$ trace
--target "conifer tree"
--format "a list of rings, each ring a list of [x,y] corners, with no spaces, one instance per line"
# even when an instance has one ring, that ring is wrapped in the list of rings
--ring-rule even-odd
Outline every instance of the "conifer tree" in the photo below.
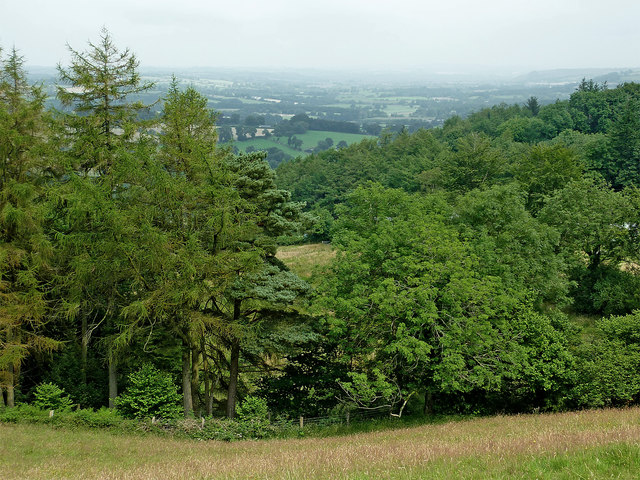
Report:
[[[148,90],[152,85],[141,81],[136,56],[127,49],[119,50],[114,44],[108,31],[103,28],[98,44],[90,43],[87,51],[79,52],[69,47],[72,57],[69,68],[58,67],[61,82],[67,85],[58,87],[58,98],[67,109],[61,116],[60,140],[66,181],[58,185],[58,204],[55,227],[62,258],[66,258],[65,275],[60,281],[66,316],[79,321],[80,330],[82,383],[86,385],[87,357],[92,336],[103,337],[109,378],[109,405],[113,406],[117,391],[116,353],[110,340],[117,332],[121,309],[130,302],[138,268],[136,257],[144,246],[137,243],[138,230],[135,199],[143,189],[137,186],[144,174],[140,170],[150,156],[153,146],[144,133],[145,123],[139,118],[146,106],[130,97]]]
[[[114,152],[120,147],[131,145],[135,140],[140,128],[140,114],[149,107],[138,101],[132,101],[131,96],[142,93],[152,88],[153,83],[143,82],[138,71],[139,62],[134,54],[127,49],[121,51],[114,44],[109,32],[103,27],[98,44],[90,43],[88,51],[80,52],[68,46],[71,56],[71,65],[67,68],[58,66],[60,80],[63,84],[58,87],[58,98],[68,110],[64,116],[65,132],[69,133],[70,152],[75,169],[87,173],[92,170],[94,174],[105,174],[113,161]]]
[[[143,235],[150,251],[159,250],[144,261],[147,277],[143,295],[124,310],[129,322],[120,339],[133,338],[134,331],[147,328],[155,322],[160,322],[168,328],[179,342],[182,353],[182,375],[183,405],[185,416],[197,408],[199,368],[204,354],[202,345],[206,332],[212,328],[211,319],[202,315],[202,305],[228,282],[230,268],[236,260],[224,248],[229,241],[227,227],[235,224],[231,219],[237,210],[234,206],[237,196],[230,181],[228,171],[221,160],[224,153],[216,151],[215,117],[207,107],[207,99],[191,87],[181,90],[174,79],[164,100],[158,151],[153,160],[146,165],[147,191],[148,197],[141,215],[149,227]]]
[[[224,323],[223,339],[229,351],[229,376],[226,412],[229,418],[234,418],[240,370],[240,358],[244,347],[251,345],[255,348],[261,341],[260,336],[275,328],[280,330],[281,337],[288,336],[282,333],[291,327],[297,328],[297,312],[293,306],[296,299],[307,293],[309,285],[292,273],[275,257],[278,236],[292,234],[300,228],[302,220],[302,204],[291,202],[289,192],[276,188],[275,174],[266,161],[264,151],[232,157],[227,163],[234,176],[234,183],[240,197],[237,219],[241,233],[232,247],[252,261],[235,268],[232,285],[211,301],[213,315]]]
[[[0,68],[0,385],[6,389],[8,406],[14,406],[14,391],[19,382],[20,366],[29,354],[35,351],[49,351],[57,347],[59,343],[41,334],[50,308],[46,296],[46,283],[51,274],[52,247],[43,229],[43,191],[42,187],[45,125],[44,101],[45,97],[41,88],[30,86],[27,81],[22,58],[14,48]]]

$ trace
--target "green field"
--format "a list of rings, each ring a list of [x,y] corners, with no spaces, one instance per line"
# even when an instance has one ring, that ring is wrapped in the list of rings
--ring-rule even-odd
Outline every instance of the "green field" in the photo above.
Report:
[[[557,414],[500,416],[325,438],[304,438],[232,442],[180,440],[150,435],[115,435],[98,431],[57,429],[47,426],[0,424],[0,469],[5,479],[322,479],[631,479],[637,479],[640,462],[640,408],[618,410],[599,410]]]
[[[282,261],[294,272],[301,277],[307,279],[311,278],[315,271],[329,264],[336,254],[332,247],[328,244],[317,243],[319,244],[296,245],[279,247],[277,252],[276,257]]]
[[[258,138],[242,141],[235,142],[234,145],[244,153],[249,146],[252,146],[258,150],[265,150],[269,148],[276,147],[293,157],[304,156],[308,154],[303,150],[312,149],[317,146],[318,141],[328,138],[332,138],[335,146],[343,140],[348,144],[356,143],[367,138],[376,138],[368,135],[322,131],[307,131],[306,133],[294,135],[298,138],[303,141],[302,151],[292,149],[287,144],[287,137],[282,137]]]
[[[302,156],[306,155],[305,153],[291,148],[286,144],[286,139],[284,139],[284,144],[279,144],[270,138],[264,138],[258,137],[258,138],[242,141],[237,141],[233,144],[242,152],[246,152],[246,150],[249,146],[253,146],[257,150],[266,150],[270,148],[277,147],[285,153],[293,157]]]

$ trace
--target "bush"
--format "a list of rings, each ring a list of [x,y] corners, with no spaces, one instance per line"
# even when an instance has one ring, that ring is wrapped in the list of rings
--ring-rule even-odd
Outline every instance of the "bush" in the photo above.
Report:
[[[122,417],[114,410],[103,407],[95,411],[91,409],[81,409],[68,416],[68,422],[79,426],[83,426],[91,428],[122,428],[126,423]]]
[[[33,406],[43,410],[52,410],[61,412],[70,411],[73,406],[73,403],[70,396],[66,395],[64,390],[52,383],[42,383],[37,386],[34,391],[34,397]]]
[[[145,364],[136,372],[129,375],[129,386],[124,394],[116,399],[116,405],[120,413],[127,418],[146,418],[157,417],[167,419],[175,418],[181,415],[181,397],[169,374],[161,372],[150,364]]]
[[[249,438],[264,438],[273,435],[275,431],[268,418],[268,408],[266,400],[258,397],[248,396],[240,403],[236,411],[237,421],[239,428],[239,433],[243,436]]]

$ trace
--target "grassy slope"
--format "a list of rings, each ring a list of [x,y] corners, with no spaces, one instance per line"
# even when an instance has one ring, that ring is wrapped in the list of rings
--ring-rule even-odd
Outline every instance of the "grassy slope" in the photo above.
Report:
[[[640,461],[640,408],[620,410],[603,410],[572,413],[485,418],[339,437],[235,442],[199,442],[147,436],[113,435],[92,431],[56,430],[46,426],[0,424],[0,470],[5,478],[47,479],[52,478],[131,478],[196,479],[241,478],[264,479],[342,478],[347,479],[385,478],[402,479],[434,478],[443,479],[519,479],[638,478],[637,466]]]
[[[330,245],[318,243],[318,244],[299,245],[279,247],[276,256],[283,262],[296,274],[305,279],[309,279],[316,269],[326,266],[335,256],[335,252]]]

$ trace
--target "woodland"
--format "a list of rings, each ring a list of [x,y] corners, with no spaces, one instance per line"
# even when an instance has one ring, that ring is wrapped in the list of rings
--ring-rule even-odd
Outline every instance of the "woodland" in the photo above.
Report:
[[[107,30],[84,50],[70,49],[71,63],[59,66],[58,109],[47,108],[43,87],[29,84],[19,51],[2,52],[0,97],[0,411],[29,404],[43,409],[111,409],[129,418],[234,417],[239,409],[288,418],[323,416],[346,411],[364,411],[396,416],[452,413],[481,414],[568,410],[636,404],[640,397],[640,267],[638,262],[640,197],[640,84],[624,83],[614,87],[584,79],[569,99],[541,105],[534,95],[524,104],[502,104],[446,120],[440,128],[382,132],[378,137],[283,162],[273,171],[262,152],[239,154],[217,143],[216,116],[201,93],[174,78],[156,116],[136,98],[154,86],[141,78],[134,53],[117,48]],[[310,277],[301,277],[276,257],[279,245],[328,242],[336,254]]]

